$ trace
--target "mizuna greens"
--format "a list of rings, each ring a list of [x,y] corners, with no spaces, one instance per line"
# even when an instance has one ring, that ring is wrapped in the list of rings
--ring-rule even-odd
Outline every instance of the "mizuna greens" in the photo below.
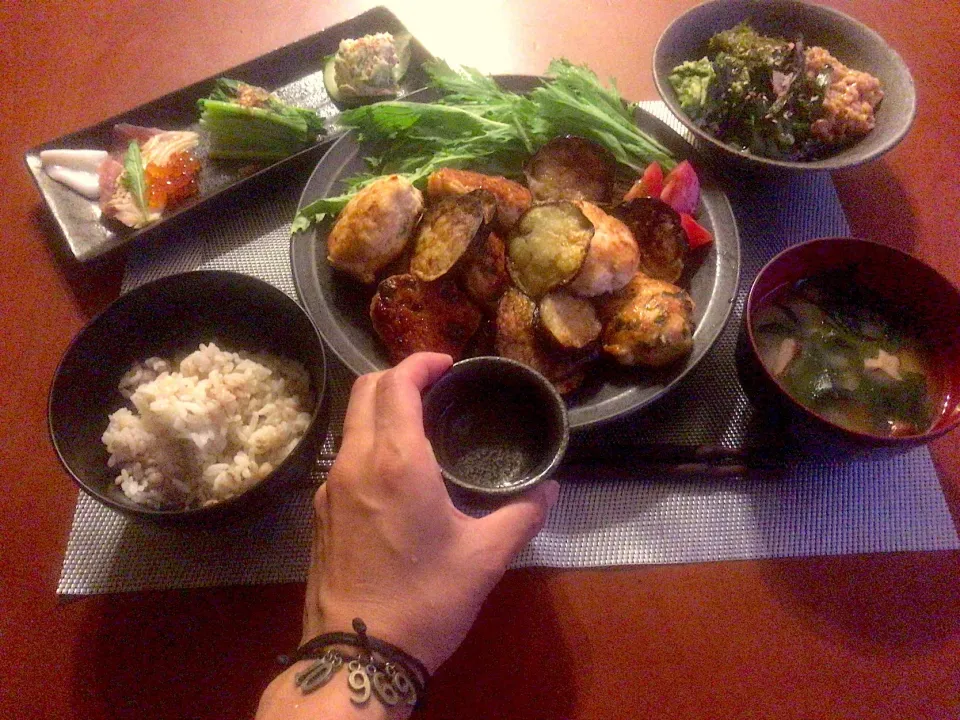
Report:
[[[653,160],[670,170],[677,163],[666,148],[634,125],[634,105],[623,100],[613,83],[606,88],[590,69],[561,59],[550,62],[545,83],[525,96],[501,89],[491,77],[469,68],[455,70],[442,61],[430,61],[423,66],[430,79],[429,86],[442,92],[441,100],[431,103],[391,101],[362,106],[342,113],[338,121],[344,126],[357,129],[359,139],[371,149],[367,159],[370,171],[345,180],[345,192],[339,196],[319,199],[301,210],[293,222],[292,232],[308,229],[311,223],[340,211],[357,191],[381,175],[398,173],[420,187],[431,173],[442,167],[466,168],[513,178],[521,177],[524,161],[542,145],[556,135],[577,135],[596,141],[609,150],[619,163],[639,174]]]

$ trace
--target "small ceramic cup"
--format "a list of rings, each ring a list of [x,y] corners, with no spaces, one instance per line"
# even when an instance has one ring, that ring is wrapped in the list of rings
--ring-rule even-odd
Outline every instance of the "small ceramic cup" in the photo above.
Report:
[[[521,363],[503,357],[473,357],[457,363],[429,389],[424,398],[424,425],[445,480],[455,486],[486,496],[501,496],[519,493],[550,477],[561,463],[569,441],[569,425],[565,403],[551,383],[539,373]]]

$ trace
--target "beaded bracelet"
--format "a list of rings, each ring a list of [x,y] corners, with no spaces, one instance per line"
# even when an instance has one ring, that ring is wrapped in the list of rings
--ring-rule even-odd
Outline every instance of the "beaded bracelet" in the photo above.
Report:
[[[402,703],[419,708],[424,706],[426,695],[426,682],[430,676],[423,663],[390,643],[368,636],[365,623],[358,617],[352,623],[356,634],[337,632],[324,634],[311,639],[291,655],[277,657],[280,665],[289,666],[301,660],[312,659],[316,661],[295,676],[295,682],[303,694],[309,694],[326,684],[336,672],[346,665],[348,673],[347,679],[351,701],[362,706],[374,695],[386,706],[392,707]],[[359,648],[356,654],[335,647],[344,645]]]

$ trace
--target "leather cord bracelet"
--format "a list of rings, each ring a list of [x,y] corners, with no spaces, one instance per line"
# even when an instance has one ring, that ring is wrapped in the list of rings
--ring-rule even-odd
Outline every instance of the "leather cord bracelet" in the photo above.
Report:
[[[402,703],[420,708],[424,706],[426,695],[426,683],[430,676],[424,663],[394,645],[367,635],[365,623],[359,618],[354,618],[352,625],[356,633],[334,632],[320,635],[303,644],[291,655],[283,655],[276,658],[280,664],[287,667],[302,660],[312,659],[316,661],[295,676],[295,682],[303,694],[308,694],[324,686],[345,664],[348,672],[347,682],[351,692],[351,701],[359,705],[365,704],[373,694],[385,705],[392,707]],[[341,650],[338,646],[358,648],[357,653]]]

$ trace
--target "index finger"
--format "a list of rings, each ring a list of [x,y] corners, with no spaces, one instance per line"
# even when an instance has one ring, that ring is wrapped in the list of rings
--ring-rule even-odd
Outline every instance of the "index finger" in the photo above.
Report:
[[[389,433],[396,437],[423,436],[423,422],[421,392],[438,379],[452,364],[452,359],[449,355],[434,353],[417,353],[405,359],[391,370],[382,375],[377,384],[375,427],[377,435]]]

